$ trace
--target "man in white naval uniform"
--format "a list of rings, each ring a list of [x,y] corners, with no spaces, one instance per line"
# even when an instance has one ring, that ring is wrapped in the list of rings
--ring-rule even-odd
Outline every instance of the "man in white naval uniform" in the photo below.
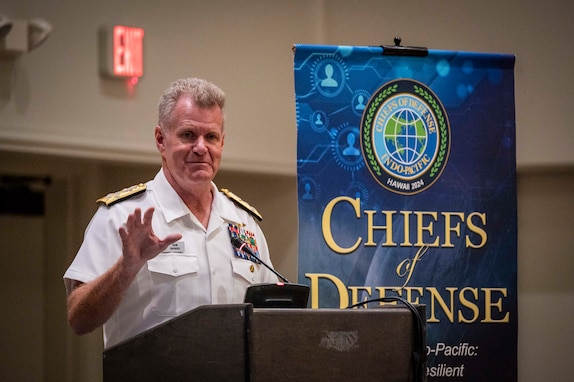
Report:
[[[137,334],[201,305],[243,302],[246,289],[252,283],[277,282],[276,276],[266,268],[238,256],[230,241],[230,235],[239,235],[263,261],[270,265],[269,251],[264,235],[253,216],[260,218],[254,209],[228,191],[220,192],[212,181],[220,166],[224,139],[224,93],[214,85],[201,79],[184,79],[173,82],[160,98],[158,125],[155,130],[155,141],[162,158],[162,167],[153,180],[109,195],[99,200],[100,206],[86,229],[84,240],[74,260],[64,275],[68,299],[68,320],[73,330],[80,336],[104,325],[104,346],[108,348]]]

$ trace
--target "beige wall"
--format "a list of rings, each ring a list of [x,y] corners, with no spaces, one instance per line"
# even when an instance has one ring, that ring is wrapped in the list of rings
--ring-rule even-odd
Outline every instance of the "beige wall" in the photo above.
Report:
[[[2,5],[0,12],[14,18],[44,17],[54,25],[53,33],[44,45],[12,62],[0,61],[0,148],[154,163],[156,158],[149,132],[154,127],[156,98],[171,80],[184,76],[205,77],[221,85],[229,95],[228,128],[239,133],[229,135],[225,167],[233,170],[294,174],[296,149],[292,48],[294,43],[370,45],[392,44],[394,35],[402,36],[404,44],[447,50],[485,51],[516,54],[516,111],[519,166],[574,165],[574,151],[569,147],[574,140],[574,129],[569,128],[569,102],[574,96],[574,76],[570,75],[570,64],[574,58],[570,40],[574,30],[570,17],[574,11],[574,3],[569,0],[545,2],[538,0],[481,1],[463,0],[420,1],[412,0],[364,0],[357,2],[342,0],[259,0],[167,1],[162,3],[134,0],[118,1],[21,0]],[[133,90],[121,82],[98,77],[98,28],[114,22],[145,28],[145,75]]]
[[[464,1],[365,0],[358,2],[335,0],[165,1],[124,1],[20,0],[1,5],[0,13],[14,18],[45,17],[55,28],[45,45],[15,59],[0,59],[0,174],[49,175],[54,180],[47,192],[47,212],[42,222],[0,219],[2,256],[17,256],[22,242],[29,244],[26,255],[9,263],[2,259],[3,305],[14,305],[20,315],[27,304],[16,305],[13,299],[29,300],[30,292],[43,309],[30,311],[37,318],[31,330],[24,320],[4,314],[2,334],[0,340],[7,345],[21,334],[28,342],[40,330],[44,333],[32,349],[10,350],[15,362],[0,364],[0,376],[18,380],[44,380],[93,381],[101,380],[101,332],[77,339],[67,328],[61,275],[81,241],[82,233],[95,208],[94,199],[108,192],[152,177],[159,163],[152,139],[157,98],[169,81],[182,76],[203,76],[221,85],[228,94],[228,134],[223,168],[216,182],[237,192],[261,211],[275,266],[290,279],[296,279],[297,234],[296,167],[296,134],[291,46],[295,43],[367,45],[391,44],[395,35],[401,35],[405,44],[448,50],[484,51],[516,54],[516,111],[518,152],[519,264],[519,372],[521,381],[566,380],[567,350],[574,339],[568,318],[574,313],[573,252],[568,240],[574,231],[571,219],[574,214],[574,129],[570,129],[569,101],[574,98],[574,76],[569,74],[574,52],[570,45],[574,24],[569,20],[574,10],[572,1]],[[135,88],[98,76],[97,30],[104,23],[122,23],[145,28],[145,76]],[[32,264],[28,274],[41,274],[42,283],[30,282],[17,271]],[[46,249],[40,255],[33,245]],[[29,362],[30,368],[15,366]]]
[[[571,318],[574,314],[574,252],[571,241],[574,230],[572,219],[574,215],[574,168],[541,171],[519,172],[518,177],[518,291],[519,307],[518,364],[520,381],[565,381],[571,379],[571,373],[563,366],[571,362],[570,347],[574,340],[574,332],[571,327]]]

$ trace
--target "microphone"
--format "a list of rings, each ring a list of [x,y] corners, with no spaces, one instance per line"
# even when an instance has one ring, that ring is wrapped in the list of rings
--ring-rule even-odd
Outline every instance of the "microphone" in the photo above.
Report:
[[[242,252],[248,256],[250,260],[254,262],[262,265],[268,269],[272,272],[284,282],[288,284],[291,283],[287,279],[272,268],[264,262],[257,256],[255,254],[252,249],[247,246],[247,243],[242,240],[237,236],[233,236],[231,240],[232,245],[240,252]]]

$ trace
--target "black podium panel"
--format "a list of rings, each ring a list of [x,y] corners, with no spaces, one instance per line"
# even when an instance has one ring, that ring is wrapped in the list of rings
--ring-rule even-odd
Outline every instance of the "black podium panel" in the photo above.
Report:
[[[396,307],[385,308],[349,310],[321,309],[317,310],[305,309],[255,309],[252,318],[252,333],[250,337],[250,367],[251,381],[336,381],[414,381],[412,353],[417,345],[412,313],[409,309]],[[418,311],[424,316],[424,306],[419,306]]]
[[[238,304],[236,305],[210,305],[202,306],[176,318],[140,334],[133,338],[104,351],[103,358],[103,367],[104,381],[136,381],[140,382],[189,381],[248,381],[247,369],[247,342],[246,317],[251,314],[252,308],[250,304]]]

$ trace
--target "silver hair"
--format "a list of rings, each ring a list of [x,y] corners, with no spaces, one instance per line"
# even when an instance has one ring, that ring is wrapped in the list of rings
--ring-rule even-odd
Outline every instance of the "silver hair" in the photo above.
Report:
[[[206,108],[219,107],[224,117],[225,115],[225,94],[218,86],[203,79],[195,78],[187,78],[173,81],[164,92],[160,98],[158,106],[158,124],[163,129],[171,129],[171,119],[172,113],[179,99],[183,96],[189,96],[192,102],[197,106],[201,108]]]

